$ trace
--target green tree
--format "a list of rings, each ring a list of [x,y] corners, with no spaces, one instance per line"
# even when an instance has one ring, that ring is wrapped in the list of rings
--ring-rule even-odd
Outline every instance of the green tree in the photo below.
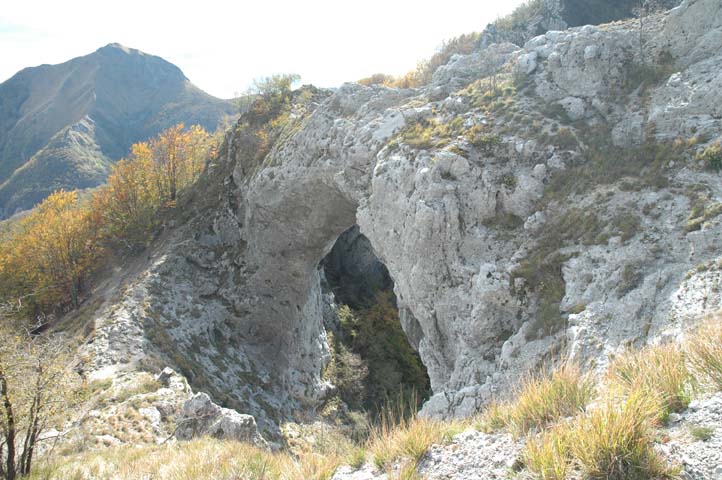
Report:
[[[254,80],[253,85],[246,94],[255,99],[249,109],[249,110],[260,122],[264,122],[278,115],[283,108],[290,102],[292,91],[292,87],[302,78],[297,74],[277,74]]]

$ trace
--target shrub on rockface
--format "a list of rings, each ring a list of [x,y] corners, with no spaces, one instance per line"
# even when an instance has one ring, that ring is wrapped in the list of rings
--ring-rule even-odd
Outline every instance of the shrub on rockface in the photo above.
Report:
[[[714,171],[720,171],[722,168],[722,142],[718,142],[706,148],[705,150],[698,154],[697,159],[701,161],[705,166],[707,168]]]
[[[282,109],[290,103],[292,95],[292,86],[302,78],[297,74],[276,74],[274,75],[254,80],[253,85],[249,91],[247,96],[253,100],[248,111],[250,115],[246,118],[254,119],[256,123],[264,123],[279,115]]]
[[[417,392],[420,400],[425,399],[429,389],[429,379],[417,353],[412,349],[400,324],[397,308],[393,300],[393,294],[389,289],[377,293],[370,305],[354,310],[346,306],[339,308],[340,330],[339,337],[334,337],[331,345],[333,353],[332,368],[329,372],[336,375],[328,377],[338,388],[342,399],[353,408],[359,407],[374,413],[387,402],[393,402],[400,392]],[[359,390],[359,382],[363,382],[363,391]]]

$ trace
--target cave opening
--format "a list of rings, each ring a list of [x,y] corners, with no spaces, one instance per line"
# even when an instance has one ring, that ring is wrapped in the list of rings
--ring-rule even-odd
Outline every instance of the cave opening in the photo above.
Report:
[[[319,265],[325,301],[324,321],[332,358],[323,376],[335,386],[334,397],[342,401],[353,411],[363,411],[373,416],[385,407],[398,408],[401,401],[407,407],[417,408],[430,395],[430,382],[425,366],[402,328],[397,300],[394,291],[394,283],[386,267],[376,254],[369,241],[355,225],[340,235],[331,250]]]

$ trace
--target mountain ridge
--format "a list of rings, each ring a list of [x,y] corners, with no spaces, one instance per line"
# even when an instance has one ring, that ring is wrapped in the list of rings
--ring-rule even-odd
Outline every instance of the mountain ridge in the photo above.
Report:
[[[77,57],[57,65],[43,65],[25,68],[0,85],[0,205],[0,216],[7,216],[30,207],[56,189],[86,188],[101,184],[113,162],[125,155],[131,144],[151,137],[175,123],[198,124],[211,131],[226,117],[236,113],[232,101],[215,98],[193,85],[178,67],[157,56],[113,42],[88,55]],[[47,175],[42,171],[51,164],[51,174]],[[76,141],[83,135],[88,136],[81,142]]]

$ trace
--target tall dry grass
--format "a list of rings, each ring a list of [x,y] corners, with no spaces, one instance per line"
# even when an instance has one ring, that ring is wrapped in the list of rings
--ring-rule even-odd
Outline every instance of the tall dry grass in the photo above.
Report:
[[[524,449],[523,456],[527,469],[542,480],[563,480],[569,478],[572,471],[581,472],[581,478],[604,480],[643,480],[672,478],[677,474],[655,450],[653,444],[656,423],[662,406],[657,397],[648,395],[646,390],[636,389],[623,399],[607,398],[597,405],[569,422],[560,424],[528,439]]]
[[[468,422],[462,421],[445,421],[417,416],[415,412],[416,398],[412,395],[409,399],[389,403],[390,407],[382,410],[378,422],[371,426],[370,433],[366,448],[371,455],[374,465],[381,470],[388,470],[397,464],[401,465],[401,478],[414,478],[418,463],[432,445],[447,443],[455,435],[461,432],[469,426]]]
[[[595,395],[595,387],[592,378],[582,374],[577,366],[566,363],[550,373],[546,373],[530,376],[525,379],[514,400],[491,405],[481,417],[478,423],[481,430],[488,432],[506,428],[517,437],[521,436],[532,430],[543,428],[565,417],[570,417],[582,412]]]
[[[661,404],[660,414],[663,421],[671,412],[680,412],[687,407],[692,398],[695,382],[695,378],[692,373],[687,362],[687,355],[680,345],[672,344],[645,347],[640,350],[626,353],[617,358],[610,364],[607,374],[608,388],[617,389],[626,394],[642,389],[650,395],[657,396]]]
[[[688,355],[690,367],[700,386],[708,390],[722,390],[722,317],[715,316],[702,323],[688,340],[685,345]]]

